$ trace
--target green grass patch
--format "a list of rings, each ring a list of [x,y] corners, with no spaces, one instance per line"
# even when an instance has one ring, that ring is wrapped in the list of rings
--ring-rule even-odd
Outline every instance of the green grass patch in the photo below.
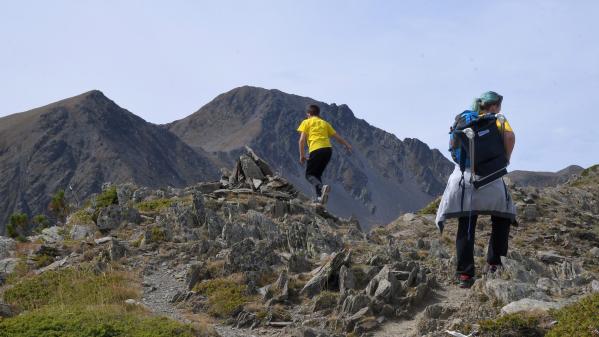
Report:
[[[540,337],[544,336],[544,331],[538,327],[540,322],[540,317],[537,315],[529,315],[522,313],[515,313],[513,314],[509,314],[498,318],[494,320],[489,320],[481,321],[480,325],[482,336],[491,337],[518,337],[522,336],[531,337]]]
[[[216,279],[206,280],[196,285],[193,289],[197,292],[208,297],[208,312],[213,316],[222,318],[229,317],[251,299],[247,294],[247,286],[234,282],[234,281],[222,278],[218,278]]]
[[[68,269],[57,271],[51,271],[38,275],[23,279],[5,292],[4,299],[7,303],[14,305],[22,310],[32,310],[41,308],[48,305],[75,306],[102,305],[121,303],[130,298],[138,298],[139,290],[131,286],[135,280],[131,275],[123,272],[94,273],[90,268],[81,268],[79,269]]]
[[[0,337],[35,337],[39,336],[56,337],[115,337],[119,336],[134,337],[169,337],[173,336],[188,337],[212,336],[212,331],[201,331],[189,325],[185,325],[162,317],[153,317],[138,311],[130,311],[118,306],[80,309],[76,310],[60,307],[51,307],[36,311],[24,313],[18,316],[8,319],[0,320]]]
[[[441,197],[438,197],[426,206],[417,212],[417,214],[423,215],[436,214],[441,200]]]
[[[68,220],[68,224],[69,226],[76,225],[83,225],[94,224],[94,220],[93,219],[92,214],[91,214],[84,210],[78,210],[69,216]]]
[[[576,180],[572,181],[570,185],[574,187],[578,187],[595,186],[599,181],[599,163],[598,165],[594,165],[582,171],[579,176]]]
[[[112,186],[101,192],[96,198],[96,207],[99,208],[106,207],[113,204],[118,204],[118,200],[117,191],[115,186]]]
[[[137,203],[135,206],[139,211],[144,212],[155,212],[170,207],[174,202],[173,200],[169,199],[155,199],[153,200],[148,200]]]
[[[572,336],[583,337],[594,337],[599,336],[599,293],[587,297],[576,303],[558,310],[554,310],[549,313],[553,316],[558,323],[547,333],[546,337]]]

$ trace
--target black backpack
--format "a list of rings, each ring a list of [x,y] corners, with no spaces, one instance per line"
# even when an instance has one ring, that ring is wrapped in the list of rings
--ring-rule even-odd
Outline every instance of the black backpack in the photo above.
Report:
[[[479,188],[486,185],[507,174],[507,167],[509,163],[506,156],[503,138],[503,131],[497,127],[497,116],[493,114],[486,114],[472,119],[472,111],[465,111],[456,117],[456,121],[450,132],[452,143],[450,150],[454,159],[459,166],[462,173],[469,166],[474,174],[472,183],[475,188]],[[471,139],[467,136],[468,129],[472,130],[473,139]]]

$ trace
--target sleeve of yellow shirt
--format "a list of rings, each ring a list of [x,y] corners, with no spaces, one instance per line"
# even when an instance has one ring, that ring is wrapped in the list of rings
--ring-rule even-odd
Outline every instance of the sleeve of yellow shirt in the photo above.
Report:
[[[330,137],[336,134],[336,132],[333,127],[332,127],[330,123],[327,123],[327,132],[329,137]]]
[[[298,132],[306,132],[307,130],[306,131],[307,125],[306,120],[302,121],[302,122],[297,129]]]
[[[511,126],[507,120],[507,118],[504,123],[504,131],[513,132],[513,130]],[[496,121],[496,124],[499,130],[502,130],[502,124],[500,120],[498,118]]]

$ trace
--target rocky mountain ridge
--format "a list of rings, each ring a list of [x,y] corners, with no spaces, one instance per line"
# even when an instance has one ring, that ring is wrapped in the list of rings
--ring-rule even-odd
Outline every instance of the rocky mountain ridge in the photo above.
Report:
[[[354,154],[349,156],[335,146],[335,156],[324,178],[334,186],[330,210],[342,216],[354,215],[366,226],[387,223],[402,212],[417,210],[440,193],[451,165],[437,150],[432,150],[418,139],[399,139],[356,118],[346,105],[325,104],[308,98],[254,87],[241,87],[221,95],[188,118],[163,126],[151,124],[120,107],[97,90],[29,111],[0,118],[0,193],[5,197],[0,204],[0,233],[4,233],[9,216],[18,210],[32,216],[39,214],[52,215],[46,208],[57,190],[64,189],[69,200],[82,200],[99,191],[103,182],[123,183],[130,182],[149,187],[169,186],[181,187],[218,177],[220,168],[232,166],[248,144],[273,165],[274,169],[305,193],[312,190],[303,177],[303,169],[297,162],[297,134],[295,130],[308,103],[319,103],[323,108],[325,117],[330,118],[336,128],[354,144]]]
[[[0,305],[6,317],[22,309],[13,289],[31,280],[87,265],[98,273],[109,274],[113,267],[133,272],[142,291],[139,297],[127,299],[128,305],[195,325],[200,320],[214,327],[213,336],[410,336],[438,337],[478,332],[477,336],[563,335],[554,331],[567,331],[569,324],[564,318],[552,323],[553,308],[562,308],[599,290],[599,166],[586,169],[575,181],[545,189],[512,187],[513,198],[518,204],[520,225],[511,230],[509,253],[498,273],[484,271],[484,250],[488,236],[489,220],[479,219],[475,252],[478,269],[476,282],[471,291],[457,288],[453,274],[455,259],[453,246],[456,224],[449,221],[442,236],[436,231],[433,214],[406,214],[390,224],[365,233],[354,219],[337,218],[315,204],[252,152],[243,154],[232,170],[219,181],[201,183],[184,188],[151,189],[130,184],[108,185],[83,208],[69,215],[66,225],[46,228],[22,245],[3,237],[0,241],[0,278],[8,282],[0,291],[9,302]],[[488,321],[503,315],[509,319],[535,314],[524,327],[508,321],[504,327]],[[599,328],[590,324],[576,326],[579,336],[592,336]],[[599,308],[588,307],[584,314],[598,315]],[[6,319],[7,324],[21,316]]]
[[[407,138],[402,141],[393,135],[370,125],[365,121],[357,118],[347,105],[328,104],[309,98],[256,87],[244,86],[222,94],[193,114],[168,125],[169,129],[192,147],[215,153],[227,165],[232,165],[247,144],[274,166],[275,170],[309,196],[313,188],[305,181],[303,168],[299,165],[297,145],[298,135],[296,128],[305,117],[305,110],[308,104],[318,104],[321,108],[321,116],[332,124],[337,131],[352,144],[355,151],[350,155],[334,143],[334,156],[323,178],[333,188],[329,208],[334,213],[344,217],[355,216],[367,227],[384,224],[396,218],[400,213],[421,208],[441,193],[453,166],[438,150],[430,148],[419,140]]]
[[[0,206],[0,233],[4,233],[4,227],[10,214],[18,210],[33,215],[47,212],[47,207],[53,194],[60,189],[66,190],[71,200],[87,198],[91,193],[99,191],[103,182],[110,181],[121,183],[129,181],[152,187],[167,186],[184,186],[202,180],[214,179],[218,176],[217,169],[203,151],[192,149],[165,129],[147,122],[117,105],[98,91],[91,91],[81,95],[22,113],[0,118],[0,193],[3,197]]]
[[[556,172],[541,172],[518,170],[513,171],[509,173],[508,177],[513,185],[524,187],[526,186],[539,187],[550,187],[565,183],[569,180],[574,178],[585,169],[576,165],[571,165]]]

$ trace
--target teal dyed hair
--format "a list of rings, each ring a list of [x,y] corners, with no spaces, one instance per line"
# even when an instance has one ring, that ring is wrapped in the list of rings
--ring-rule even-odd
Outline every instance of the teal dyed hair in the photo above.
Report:
[[[501,104],[504,97],[493,91],[489,91],[482,94],[479,98],[475,99],[471,110],[479,112],[482,110],[484,110],[493,105]]]

